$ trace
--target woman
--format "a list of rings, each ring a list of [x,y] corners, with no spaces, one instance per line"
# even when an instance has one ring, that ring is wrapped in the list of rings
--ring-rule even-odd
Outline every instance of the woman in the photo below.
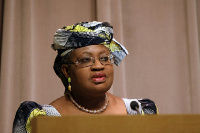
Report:
[[[58,52],[58,54],[55,60],[54,67],[55,72],[62,81],[65,87],[65,95],[57,99],[48,105],[40,105],[35,102],[27,101],[22,103],[17,111],[13,125],[13,132],[31,132],[30,123],[31,119],[36,116],[40,115],[55,116],[59,116],[79,114],[127,114],[131,115],[136,114],[157,114],[157,109],[153,101],[146,99],[123,99],[115,96],[107,92],[111,87],[113,80],[114,75],[113,64],[119,65],[120,63],[129,52],[119,43],[113,38],[113,31],[112,27],[109,23],[105,22],[98,22],[94,21],[92,22],[81,22],[71,26],[65,27],[58,29],[54,36],[54,44],[52,44],[52,48]]]

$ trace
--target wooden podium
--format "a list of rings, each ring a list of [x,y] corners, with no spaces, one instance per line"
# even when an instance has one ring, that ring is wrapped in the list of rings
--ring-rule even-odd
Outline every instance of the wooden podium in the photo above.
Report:
[[[200,133],[200,115],[149,115],[141,116],[137,115],[135,116],[131,116],[99,115],[90,115],[88,116],[75,116],[53,117],[47,117],[49,116],[33,118],[32,123],[32,132],[35,133]]]

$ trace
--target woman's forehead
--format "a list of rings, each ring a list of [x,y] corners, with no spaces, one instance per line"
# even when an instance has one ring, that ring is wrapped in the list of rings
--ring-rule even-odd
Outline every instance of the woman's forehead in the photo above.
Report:
[[[103,45],[101,44],[97,44],[99,45],[92,45],[79,48],[76,49],[72,51],[72,55],[74,56],[78,55],[77,56],[82,54],[86,54],[97,55],[103,53],[110,53],[109,49]]]

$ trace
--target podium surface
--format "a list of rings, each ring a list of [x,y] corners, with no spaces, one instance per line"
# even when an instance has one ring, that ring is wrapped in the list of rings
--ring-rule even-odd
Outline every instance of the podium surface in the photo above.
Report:
[[[32,125],[32,132],[35,133],[200,133],[200,115],[146,115],[142,116],[138,115],[132,116],[127,116],[105,115],[87,115],[83,116],[72,116],[54,117],[44,116],[38,117],[33,119],[31,123]]]

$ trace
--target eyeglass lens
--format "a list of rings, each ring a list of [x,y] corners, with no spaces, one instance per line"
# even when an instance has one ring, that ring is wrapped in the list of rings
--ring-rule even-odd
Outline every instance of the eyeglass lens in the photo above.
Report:
[[[98,60],[93,57],[84,57],[80,58],[77,62],[77,65],[80,67],[86,67],[91,66],[96,62],[94,61]],[[109,56],[101,56],[98,58],[101,64],[104,65],[108,65],[113,63],[114,61],[113,57]]]

